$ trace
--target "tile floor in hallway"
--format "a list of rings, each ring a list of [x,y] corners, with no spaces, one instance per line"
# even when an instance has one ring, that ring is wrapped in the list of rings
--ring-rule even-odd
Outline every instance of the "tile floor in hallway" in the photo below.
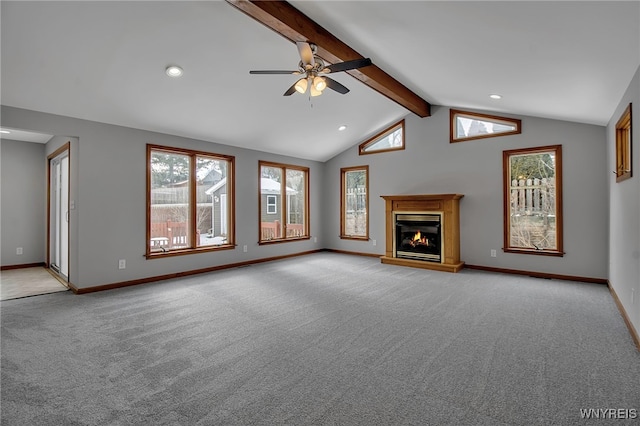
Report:
[[[52,293],[57,292],[66,291],[70,290],[55,277],[45,267],[30,267],[32,268],[11,269],[0,272],[0,300],[6,300]]]

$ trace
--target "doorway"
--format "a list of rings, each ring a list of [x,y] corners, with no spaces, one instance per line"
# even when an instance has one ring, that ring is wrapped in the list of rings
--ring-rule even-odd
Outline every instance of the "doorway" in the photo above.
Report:
[[[47,227],[47,266],[65,281],[69,282],[69,187],[70,165],[69,159],[70,153],[70,142],[68,142],[48,157],[48,216]]]

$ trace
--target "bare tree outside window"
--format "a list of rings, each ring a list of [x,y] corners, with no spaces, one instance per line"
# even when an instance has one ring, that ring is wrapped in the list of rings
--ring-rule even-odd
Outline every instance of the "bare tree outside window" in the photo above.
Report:
[[[478,113],[474,112],[450,109],[450,143],[503,136],[521,134],[521,120],[512,118]]]
[[[562,255],[562,215],[561,182],[561,145],[554,146],[504,151],[505,207],[505,251],[553,255]]]
[[[156,150],[151,152],[150,169],[151,190],[149,195],[151,200],[150,206],[151,234],[151,251],[160,252],[173,248],[182,248],[191,246],[190,235],[190,222],[191,210],[189,202],[191,191],[189,183],[190,178],[191,160],[190,156],[180,153]]]
[[[345,168],[341,169],[341,238],[352,239],[368,239],[368,166],[361,166],[359,167]]]
[[[404,124],[404,119],[396,123],[359,145],[359,155],[386,152],[405,149]]]

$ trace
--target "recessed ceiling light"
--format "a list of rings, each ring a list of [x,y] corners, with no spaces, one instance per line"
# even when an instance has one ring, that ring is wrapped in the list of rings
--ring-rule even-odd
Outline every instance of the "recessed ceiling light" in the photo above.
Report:
[[[497,94],[493,94],[489,95],[490,97],[490,98],[494,99],[498,100],[496,99],[501,99],[502,97],[501,95]]]
[[[168,76],[173,77],[179,77],[183,75],[183,70],[181,67],[177,66],[173,65],[175,66],[168,66],[165,71]]]
[[[339,126],[338,130],[341,131],[342,131],[346,130],[347,126],[346,125],[343,125]]]

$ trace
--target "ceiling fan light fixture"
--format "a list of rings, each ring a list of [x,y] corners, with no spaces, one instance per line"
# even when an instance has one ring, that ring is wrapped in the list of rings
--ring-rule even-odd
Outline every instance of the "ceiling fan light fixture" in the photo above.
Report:
[[[313,87],[315,87],[315,89],[321,92],[327,87],[327,85],[325,79],[321,77],[317,76],[316,76],[313,81]]]
[[[306,92],[308,85],[307,79],[306,78],[302,78],[298,80],[295,85],[295,90],[300,93],[303,94]]]
[[[337,62],[329,66],[325,66],[324,61],[315,55],[316,46],[308,42],[298,41],[296,44],[300,58],[297,71],[277,70],[250,70],[249,74],[272,74],[305,75],[292,85],[284,92],[283,96],[289,96],[296,92],[305,94],[309,88],[310,97],[320,96],[326,88],[328,88],[343,95],[349,92],[349,89],[330,77],[324,77],[324,74],[342,72],[360,68],[372,65],[371,59],[366,58]]]
[[[320,96],[322,93],[323,92],[317,89],[316,89],[315,85],[312,84],[310,88],[310,95],[313,97]]]

